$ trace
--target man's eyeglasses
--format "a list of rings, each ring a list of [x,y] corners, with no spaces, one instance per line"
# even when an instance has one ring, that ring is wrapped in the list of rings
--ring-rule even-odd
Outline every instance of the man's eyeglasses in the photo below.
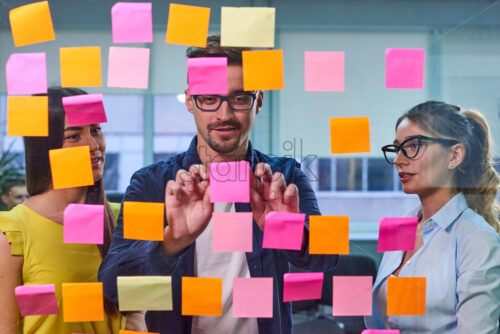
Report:
[[[257,92],[245,92],[241,93],[238,93],[225,96],[219,95],[191,95],[194,100],[197,108],[202,111],[212,112],[218,110],[221,105],[224,101],[227,101],[229,106],[232,110],[241,111],[246,111],[252,109],[256,99]]]
[[[402,151],[405,157],[411,159],[415,158],[418,154],[423,141],[427,141],[436,142],[441,144],[445,146],[451,146],[460,143],[456,140],[450,139],[436,138],[419,135],[415,135],[408,138],[399,145],[391,144],[393,145],[386,145],[382,147],[383,154],[386,160],[389,164],[393,164],[396,158],[400,151]]]

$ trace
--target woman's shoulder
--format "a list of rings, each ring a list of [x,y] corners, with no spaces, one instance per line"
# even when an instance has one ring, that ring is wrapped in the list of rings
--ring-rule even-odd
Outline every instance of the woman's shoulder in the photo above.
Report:
[[[11,210],[10,211],[0,212],[0,232],[4,233],[7,237],[9,244],[11,244],[11,255],[23,255],[24,251],[24,236],[23,215],[29,214],[24,205],[20,204]]]

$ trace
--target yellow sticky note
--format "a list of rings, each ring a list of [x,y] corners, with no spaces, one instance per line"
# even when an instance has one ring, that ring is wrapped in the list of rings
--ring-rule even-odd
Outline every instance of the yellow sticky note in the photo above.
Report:
[[[387,315],[425,315],[426,291],[426,277],[388,277],[387,282]]]
[[[283,59],[282,50],[261,50],[257,51],[243,51],[242,54],[243,72],[244,90],[247,91],[264,90],[283,89],[284,85],[283,78]]]
[[[204,7],[186,5],[171,3],[169,7],[169,13],[167,27],[166,42],[168,43],[202,47],[206,47],[210,15],[210,8]]]
[[[275,25],[275,8],[263,7],[221,7],[221,46],[246,47],[274,47]]]
[[[70,47],[66,48],[60,48],[60,59],[61,81],[61,87],[83,87],[100,86],[102,85],[101,74],[101,51],[100,47]]]
[[[49,7],[48,1],[41,1],[18,7],[11,10],[10,9],[9,16],[14,43],[16,47],[43,42],[47,41],[54,40],[55,36]]]
[[[349,216],[325,216],[311,215],[309,218],[309,254],[349,254]]]
[[[53,185],[54,189],[59,189],[76,187],[93,185],[94,183],[90,154],[90,150],[89,146],[80,146],[76,147],[49,150],[49,155]]]
[[[64,322],[76,322],[99,321],[104,321],[103,290],[102,283],[98,282],[93,283],[62,283],[62,295],[63,317]]]
[[[125,201],[123,205],[123,236],[128,239],[145,240],[163,241],[164,219],[164,203],[136,202],[131,202]]]
[[[222,278],[182,277],[182,315],[187,315],[218,316],[222,315]]]
[[[148,310],[153,311],[172,310],[171,276],[119,276],[117,279],[117,284],[119,308],[120,311],[139,311]]]
[[[48,96],[9,96],[7,100],[7,116],[8,120],[7,133],[8,136],[48,136]]]
[[[330,118],[330,128],[331,150],[332,154],[345,153],[357,153],[370,152],[370,142],[369,121],[369,117],[348,117],[344,118]]]

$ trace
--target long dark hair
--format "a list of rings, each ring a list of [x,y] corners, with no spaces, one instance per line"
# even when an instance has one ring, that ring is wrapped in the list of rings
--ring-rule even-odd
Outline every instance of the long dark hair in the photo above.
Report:
[[[83,95],[88,93],[78,88],[66,88],[54,87],[48,89],[48,93],[37,96],[48,96],[49,126],[49,133],[48,137],[24,137],[26,168],[27,189],[30,196],[38,195],[48,190],[52,183],[52,179],[49,156],[49,150],[61,148],[63,143],[64,133],[65,112],[62,103],[62,98],[66,96]],[[88,204],[101,204],[105,205],[105,218],[104,241],[102,245],[97,245],[102,258],[107,254],[116,222],[112,211],[106,199],[103,180],[99,179],[93,186],[88,186],[85,203]],[[105,309],[108,314],[112,314],[116,313],[116,307],[105,300]]]

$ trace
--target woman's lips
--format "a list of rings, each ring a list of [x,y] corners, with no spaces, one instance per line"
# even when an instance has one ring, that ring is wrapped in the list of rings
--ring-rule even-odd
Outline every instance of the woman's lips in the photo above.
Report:
[[[97,167],[102,159],[103,158],[97,157],[91,159],[91,163],[92,167],[95,167],[93,168]]]
[[[404,172],[400,172],[399,174],[400,180],[402,183],[405,183],[409,181],[415,174],[411,173]]]

